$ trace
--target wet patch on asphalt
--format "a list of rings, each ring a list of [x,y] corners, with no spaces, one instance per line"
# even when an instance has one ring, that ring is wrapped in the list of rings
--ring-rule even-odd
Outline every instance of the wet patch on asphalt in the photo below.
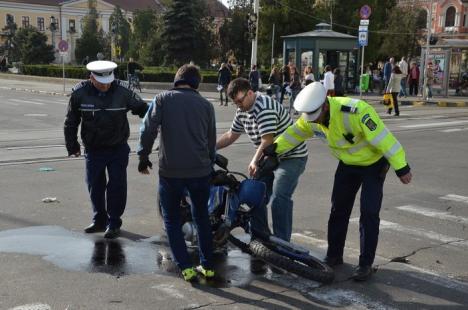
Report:
[[[36,226],[24,228],[0,231],[0,252],[7,253],[17,253],[40,256],[44,259],[65,270],[95,273],[104,273],[119,277],[134,274],[150,274],[154,273],[165,274],[169,273],[179,277],[179,270],[172,260],[165,236],[157,236],[137,241],[120,238],[112,240],[105,239],[99,234],[90,235],[82,233],[70,231],[58,226]],[[235,248],[228,248],[226,254],[219,254],[215,256],[215,269],[217,274],[214,280],[206,281],[200,277],[200,281],[214,287],[229,287],[233,286],[240,287],[248,286],[255,278],[262,275],[251,274],[250,256]],[[192,247],[189,251],[196,265],[198,259],[197,252]]]

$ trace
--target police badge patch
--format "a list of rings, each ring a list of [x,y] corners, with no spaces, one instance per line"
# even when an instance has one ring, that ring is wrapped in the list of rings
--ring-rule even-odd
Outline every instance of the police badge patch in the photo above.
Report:
[[[370,117],[365,123],[365,124],[369,129],[370,131],[374,131],[377,127],[377,125]]]

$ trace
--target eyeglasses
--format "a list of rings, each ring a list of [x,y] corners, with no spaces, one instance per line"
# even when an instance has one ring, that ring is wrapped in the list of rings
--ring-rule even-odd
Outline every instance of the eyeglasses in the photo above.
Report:
[[[233,102],[238,105],[242,105],[243,103],[243,102],[248,94],[248,92],[247,92],[239,99],[233,99]]]

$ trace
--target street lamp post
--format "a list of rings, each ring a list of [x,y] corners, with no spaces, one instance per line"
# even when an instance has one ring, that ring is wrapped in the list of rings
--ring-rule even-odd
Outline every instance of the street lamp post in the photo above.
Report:
[[[55,17],[53,16],[51,16],[50,19],[50,24],[49,28],[51,32],[51,42],[54,49],[54,54],[55,52],[55,33],[57,29],[57,22]]]
[[[251,62],[251,66],[253,65],[257,65],[257,59],[258,39],[258,30],[259,4],[259,0],[254,0],[254,13],[255,14],[251,15],[251,20],[252,24],[255,24],[254,32],[252,38],[252,47]]]
[[[427,100],[428,99],[427,88],[427,65],[429,57],[430,40],[431,34],[432,24],[433,4],[433,0],[431,0],[430,3],[429,15],[427,25],[427,29],[426,48],[424,60],[424,64],[423,75],[424,73],[423,80],[423,89],[422,91],[423,95],[423,99]]]

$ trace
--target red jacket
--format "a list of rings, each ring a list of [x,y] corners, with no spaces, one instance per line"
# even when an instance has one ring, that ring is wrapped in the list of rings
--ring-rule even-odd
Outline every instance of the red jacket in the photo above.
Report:
[[[409,70],[408,75],[408,79],[412,79],[419,80],[420,75],[420,71],[418,67],[416,65],[415,67],[411,67]],[[416,78],[413,77],[414,73],[416,76]]]

